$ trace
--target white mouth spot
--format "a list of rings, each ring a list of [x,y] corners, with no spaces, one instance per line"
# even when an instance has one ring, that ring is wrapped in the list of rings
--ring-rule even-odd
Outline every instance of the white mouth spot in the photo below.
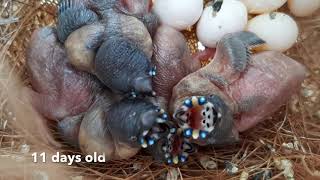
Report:
[[[155,133],[150,136],[151,137],[157,140],[160,139],[159,134],[157,133]]]
[[[182,107],[181,105],[181,110],[186,112],[186,110],[187,112],[189,108],[187,106],[183,105]]]
[[[200,137],[200,132],[205,132],[209,133],[213,131],[215,127],[218,122],[222,117],[221,111],[219,107],[215,107],[215,106],[212,102],[208,101],[205,97],[201,96],[193,96],[190,98],[185,100],[178,111],[177,112],[174,117],[178,120],[180,128],[184,130],[189,129],[193,130],[192,131],[192,137],[195,138]],[[190,122],[192,115],[190,110],[193,108],[196,108],[200,106],[201,107],[200,118],[201,116],[200,128],[194,129],[191,126]],[[203,133],[202,136],[204,136]]]
[[[209,102],[202,106],[204,107],[202,111],[201,110],[201,114],[203,118],[201,124],[202,122],[202,130],[204,130],[210,132],[213,130],[216,122],[214,121],[217,119],[214,107],[215,106],[211,103]]]
[[[182,155],[186,157],[190,156],[189,155],[187,152],[183,152]]]
[[[189,150],[191,147],[186,143],[183,144],[183,149],[185,150]]]
[[[149,132],[149,130],[145,130],[143,133],[143,136],[146,136]]]
[[[188,118],[187,114],[184,114],[178,117],[182,120],[182,121],[187,122]]]

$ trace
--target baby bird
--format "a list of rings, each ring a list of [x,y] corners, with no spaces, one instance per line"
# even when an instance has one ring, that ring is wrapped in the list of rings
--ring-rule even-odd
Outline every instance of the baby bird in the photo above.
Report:
[[[56,31],[52,28],[47,27],[34,32],[27,53],[27,67],[30,77],[33,90],[28,91],[32,101],[32,104],[39,113],[47,119],[56,120],[58,123],[58,130],[62,136],[63,140],[76,147],[80,147],[83,152],[88,154],[94,152],[105,153],[108,159],[125,159],[134,155],[141,147],[145,148],[154,144],[160,139],[165,138],[161,130],[162,124],[168,121],[168,115],[150,100],[146,99],[124,99],[120,96],[114,94],[100,84],[98,80],[93,77],[88,73],[75,70],[67,61],[66,51],[57,39]],[[175,133],[175,128],[170,130]]]
[[[67,39],[61,38],[61,42],[65,42],[66,47],[70,61],[76,68],[89,72],[95,75],[107,86],[115,92],[137,94],[154,95],[152,87],[152,78],[155,74],[155,70],[150,59],[153,53],[152,46],[152,39],[147,27],[154,23],[156,24],[150,29],[154,29],[157,25],[156,19],[146,26],[139,18],[147,14],[149,7],[149,1],[139,1],[134,3],[129,0],[119,1],[110,0],[106,1],[98,0],[62,0],[59,5],[58,20],[58,31],[61,36]],[[84,18],[81,16],[72,16],[77,12],[84,12]],[[63,29],[68,26],[67,30]],[[79,24],[84,25],[79,27]]]
[[[146,148],[152,146],[159,141],[168,139],[168,135],[162,131],[167,130],[174,133],[176,131],[175,127],[170,127],[170,129],[164,129],[165,125],[168,121],[168,115],[162,111],[152,103],[146,100],[138,99],[118,99],[110,91],[106,90],[103,93],[99,94],[96,100],[87,112],[83,115],[77,116],[63,120],[59,124],[59,131],[67,142],[80,148],[83,153],[88,154],[92,154],[96,152],[100,154],[105,154],[107,160],[122,159],[127,159],[133,157],[141,148]]]
[[[50,144],[56,147],[60,147],[62,145],[56,141],[55,141],[48,127],[48,123],[55,121],[61,121],[66,118],[72,118],[86,111],[95,99],[95,94],[101,90],[101,85],[93,76],[84,72],[80,72],[73,68],[68,62],[65,50],[57,39],[56,30],[52,28],[47,27],[35,31],[32,36],[26,52],[26,67],[32,87],[32,89],[28,88],[23,89],[24,97],[28,98],[30,103],[33,107],[43,118],[39,118],[43,122],[39,122],[42,128],[39,129],[39,134],[45,137],[45,140]]]
[[[223,144],[232,143],[238,140],[238,133],[247,130],[263,120],[273,113],[291,97],[294,93],[298,91],[301,84],[305,77],[306,70],[302,65],[290,58],[278,52],[269,51],[251,55],[250,49],[265,43],[264,41],[251,32],[238,32],[224,36],[218,44],[214,58],[208,65],[189,75],[184,78],[174,87],[171,102],[171,109],[174,113],[174,117],[183,131],[184,136],[193,139],[194,142],[201,145],[212,144]]]
[[[29,94],[33,105],[40,114],[49,119],[59,121],[67,117],[77,115],[86,111],[90,106],[94,100],[95,94],[101,90],[101,85],[93,76],[87,73],[78,71],[71,66],[68,62],[65,50],[58,40],[57,38],[56,31],[52,28],[46,27],[34,32],[31,38],[29,47],[27,50],[27,56],[26,65],[33,89],[29,91]]]

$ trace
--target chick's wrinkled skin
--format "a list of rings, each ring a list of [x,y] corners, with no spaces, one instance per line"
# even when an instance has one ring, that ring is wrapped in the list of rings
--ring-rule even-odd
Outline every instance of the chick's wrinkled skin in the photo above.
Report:
[[[156,19],[150,20],[149,24],[145,25],[143,19],[149,12],[149,1],[139,1],[134,3],[129,0],[118,1],[108,0],[110,1],[93,0],[63,0],[59,6],[58,21],[62,21],[58,25],[59,34],[67,37],[66,46],[70,62],[77,68],[94,74],[106,85],[114,91],[123,93],[134,92],[134,93],[153,94],[151,82],[153,71],[153,67],[151,64],[150,59],[153,53],[152,48],[152,39],[147,27],[151,24],[155,23],[151,30],[157,27]],[[87,16],[72,16],[73,13],[84,10]],[[67,27],[74,31],[66,31],[63,27]],[[83,26],[77,24],[84,21]],[[93,23],[90,19],[96,19]],[[77,1],[81,1],[81,3],[74,3]],[[59,17],[67,17],[64,19]],[[94,18],[97,16],[99,19]]]
[[[26,65],[33,89],[29,91],[31,97],[32,103],[40,114],[49,119],[56,120],[61,120],[66,117],[70,116],[74,116],[86,111],[94,100],[96,92],[100,91],[100,84],[94,77],[87,73],[75,70],[68,62],[65,49],[62,46],[57,39],[56,32],[54,29],[46,27],[36,31],[32,35],[29,48],[27,50],[27,58]]]
[[[171,97],[172,90],[175,85],[184,77],[192,72],[198,70],[201,66],[200,61],[194,60],[191,56],[190,52],[188,48],[186,40],[182,33],[168,26],[162,25],[158,29],[156,34],[154,38],[154,55],[152,59],[153,64],[157,67],[157,75],[153,79],[154,89],[157,95],[162,102],[165,108]]]
[[[159,19],[152,11],[152,7],[153,5],[152,0],[122,0],[122,3],[118,3],[121,5],[119,6],[118,4],[118,6],[122,13],[133,16],[137,18],[142,21],[147,28],[152,38],[154,36],[160,23]]]
[[[230,86],[228,93],[237,103],[239,107],[239,113],[241,113],[241,117],[235,121],[237,129],[241,132],[251,128],[269,116],[277,110],[290,99],[293,94],[298,92],[306,74],[306,69],[301,64],[279,52],[270,51],[268,52],[260,53],[252,57],[252,63],[250,63],[250,67],[243,77]]]
[[[256,54],[251,56],[249,49],[265,42],[254,34],[249,32],[238,32],[226,35],[218,44],[214,59],[206,66],[184,78],[174,87],[171,104],[174,115],[180,126],[185,130],[184,135],[193,138],[197,144],[224,144],[236,141],[238,140],[238,133],[251,128],[273,113],[291,97],[294,93],[298,91],[301,84],[305,77],[306,68],[294,60],[278,52],[269,51]]]

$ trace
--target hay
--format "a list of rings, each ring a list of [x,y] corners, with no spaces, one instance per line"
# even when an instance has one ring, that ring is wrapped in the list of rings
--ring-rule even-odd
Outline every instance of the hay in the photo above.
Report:
[[[28,84],[28,78],[25,72],[25,49],[32,32],[38,28],[55,23],[55,1],[49,1],[45,3],[35,0],[2,0],[0,6],[0,89],[0,177],[20,179],[24,178],[29,179],[57,179],[80,179],[84,177],[94,177],[102,179],[181,179],[211,179],[215,178],[224,179],[237,179],[248,176],[252,178],[268,170],[272,171],[272,179],[290,177],[290,162],[292,166],[292,170],[296,179],[313,179],[320,178],[320,52],[320,11],[314,17],[297,19],[301,28],[301,34],[297,43],[287,54],[305,64],[310,71],[304,83],[300,94],[296,96],[272,117],[252,130],[241,135],[242,141],[236,145],[220,148],[206,147],[200,149],[198,153],[191,157],[186,165],[174,168],[154,162],[151,157],[142,152],[130,160],[108,162],[107,164],[98,164],[78,163],[71,166],[54,163],[33,163],[31,153],[36,152],[47,152],[47,156],[58,151],[70,153],[70,149],[53,149],[42,140],[40,135],[35,135],[38,117],[28,104],[23,104],[19,98],[19,89]],[[185,31],[191,49],[196,50],[196,43],[194,31]],[[233,172],[225,170],[229,166],[233,167]],[[280,11],[288,11],[284,8]],[[211,164],[217,164],[216,168]]]

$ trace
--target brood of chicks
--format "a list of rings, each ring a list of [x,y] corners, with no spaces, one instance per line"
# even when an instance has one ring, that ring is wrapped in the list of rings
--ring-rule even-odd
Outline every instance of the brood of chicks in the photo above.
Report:
[[[177,30],[160,22],[153,12],[151,0],[61,0],[58,10],[58,27],[46,27],[34,32],[27,53],[27,66],[33,88],[28,93],[36,110],[46,119],[58,121],[57,128],[63,140],[87,154],[97,153],[105,154],[107,159],[126,159],[134,156],[141,148],[146,148],[157,160],[169,163],[185,163],[190,153],[195,152],[195,145],[221,145],[239,141],[238,133],[253,127],[277,110],[298,89],[305,76],[305,70],[303,66],[279,52],[269,51],[251,55],[250,49],[265,44],[263,40],[252,32],[241,31],[224,35],[216,45],[215,54],[213,48],[191,55],[184,36]],[[202,67],[198,58],[203,56],[211,56],[212,60],[207,66]]]

